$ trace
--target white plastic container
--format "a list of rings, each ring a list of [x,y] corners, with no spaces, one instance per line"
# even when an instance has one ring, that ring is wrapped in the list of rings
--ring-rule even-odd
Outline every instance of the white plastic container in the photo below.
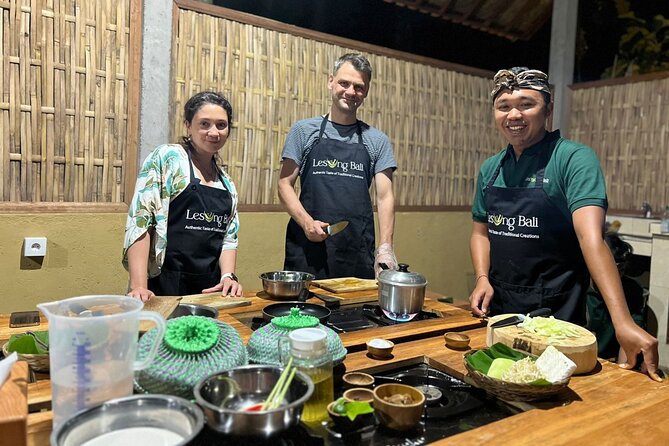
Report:
[[[131,395],[133,390],[133,372],[148,367],[164,335],[165,322],[162,316],[155,312],[142,311],[143,302],[127,296],[99,295],[79,297],[37,305],[49,321],[49,350],[54,428],[58,427],[66,418],[82,410],[112,399]],[[146,360],[141,362],[135,361],[140,319],[154,321],[159,332],[154,346]]]

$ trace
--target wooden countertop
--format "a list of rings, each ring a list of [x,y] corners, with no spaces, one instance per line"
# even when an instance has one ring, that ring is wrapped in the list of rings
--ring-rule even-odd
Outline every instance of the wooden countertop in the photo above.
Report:
[[[605,360],[599,360],[599,365],[589,375],[572,377],[569,389],[560,400],[532,405],[525,403],[518,404],[526,411],[488,425],[438,441],[437,445],[479,445],[485,442],[492,444],[534,445],[538,443],[554,445],[646,444],[651,445],[665,444],[669,434],[669,424],[664,422],[669,411],[669,380],[658,384],[640,373],[625,371]],[[349,352],[344,362],[346,371],[361,370],[376,373],[405,365],[423,362],[466,381],[462,352],[446,348],[442,334],[446,331],[464,331],[472,337],[471,348],[485,348],[485,331],[480,320],[473,318],[467,310],[437,301],[438,294],[427,292],[425,307],[432,311],[439,311],[444,318],[409,323],[401,326],[384,327],[342,334],[342,339]],[[233,326],[246,342],[253,332],[241,321],[259,312],[264,306],[272,302],[260,293],[247,293],[247,297],[253,301],[250,306],[220,310],[219,319]],[[33,412],[29,416],[28,445],[47,445],[51,427],[51,412]],[[374,337],[392,339],[396,345],[390,358],[382,360],[371,358],[364,349],[365,342]],[[38,410],[50,402],[50,387],[47,379],[29,385],[28,398],[31,411]],[[376,300],[376,291],[335,295],[342,298],[342,305]],[[7,332],[7,316],[0,316],[0,341]],[[310,302],[322,304],[320,300],[313,298]]]

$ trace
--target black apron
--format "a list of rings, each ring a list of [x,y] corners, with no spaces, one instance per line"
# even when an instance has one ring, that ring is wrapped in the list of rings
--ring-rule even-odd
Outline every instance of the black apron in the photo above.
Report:
[[[375,245],[373,212],[369,189],[373,177],[369,153],[363,143],[361,125],[357,123],[358,142],[353,144],[322,137],[328,120],[327,114],[323,119],[317,141],[304,157],[300,175],[301,192],[300,201],[307,212],[315,219],[333,224],[343,220],[348,220],[349,224],[343,231],[321,242],[315,243],[308,240],[300,226],[291,218],[287,226],[284,269],[314,273],[318,279],[340,277],[374,278],[373,266],[374,258],[373,253]]]
[[[232,205],[232,196],[228,190],[204,186],[195,175],[189,150],[188,150],[191,183],[175,199],[170,201],[167,232],[167,247],[160,275],[148,280],[148,288],[157,295],[179,296],[200,293],[203,289],[212,287],[219,283],[221,274],[219,260],[225,235],[231,219]],[[223,181],[218,168],[214,163],[214,167]]]
[[[514,154],[510,148],[485,188],[485,201],[488,211],[488,234],[490,242],[490,263],[489,280],[495,291],[490,308],[491,315],[507,313],[518,313],[525,314],[535,309],[549,307],[556,318],[585,325],[585,298],[589,283],[589,274],[572,223],[550,200],[543,188],[545,168],[559,139],[555,138],[539,154],[539,165],[534,186],[529,188],[521,187],[505,188],[495,187],[494,183],[500,172],[505,158]]]

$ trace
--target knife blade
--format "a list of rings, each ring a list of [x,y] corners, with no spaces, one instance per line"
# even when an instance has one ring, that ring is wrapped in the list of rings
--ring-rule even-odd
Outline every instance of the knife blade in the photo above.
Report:
[[[490,325],[490,328],[498,328],[512,325],[516,325],[524,321],[526,316],[521,314],[517,314],[519,315],[512,316],[496,322]],[[551,315],[551,310],[548,308],[539,308],[541,309],[534,310],[527,314],[530,317],[543,317]]]
[[[327,234],[331,236],[336,234],[340,232],[346,228],[348,226],[349,222],[347,220],[343,220],[339,222],[328,226],[326,229]]]

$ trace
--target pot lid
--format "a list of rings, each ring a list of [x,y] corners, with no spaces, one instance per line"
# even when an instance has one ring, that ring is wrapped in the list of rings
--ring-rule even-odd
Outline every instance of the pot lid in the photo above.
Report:
[[[400,263],[398,266],[399,270],[384,270],[379,273],[379,282],[392,285],[407,286],[427,286],[427,281],[424,276],[415,272],[411,272],[408,270],[409,266],[408,264]]]

